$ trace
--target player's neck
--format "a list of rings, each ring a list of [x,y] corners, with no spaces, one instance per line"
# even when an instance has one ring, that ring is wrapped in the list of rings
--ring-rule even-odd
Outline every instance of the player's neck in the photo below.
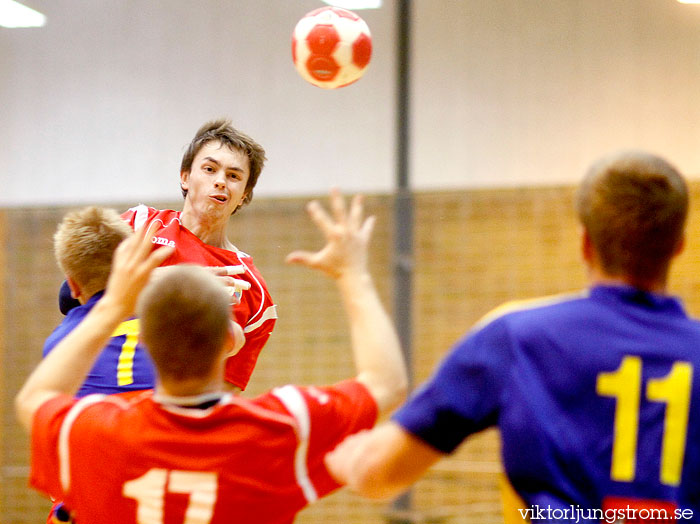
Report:
[[[97,287],[93,286],[85,285],[78,284],[74,279],[69,284],[71,288],[72,297],[80,302],[81,306],[82,305],[86,304],[93,296],[99,292],[104,290],[106,283],[102,283],[102,285]]]
[[[166,399],[197,399],[201,397],[207,397],[218,394],[223,395],[225,392],[221,380],[214,379],[204,380],[200,379],[170,380],[158,378],[155,387],[155,393],[159,398]],[[171,401],[174,403],[186,403],[185,401],[179,402]]]
[[[630,286],[648,292],[659,294],[666,294],[667,290],[667,284],[668,270],[670,266],[670,262],[665,269],[659,271],[658,277],[643,279],[624,274],[616,275],[611,274],[605,269],[597,250],[590,239],[590,237],[584,229],[582,239],[582,251],[583,257],[588,273],[589,281],[592,286],[598,285],[621,286]]]
[[[179,396],[167,395],[157,391],[153,395],[154,400],[162,404],[180,407],[204,409],[211,407],[219,403],[227,394],[223,392],[205,393],[198,395]]]
[[[212,217],[208,215],[201,215],[186,207],[182,212],[180,218],[181,224],[206,244],[223,249],[232,249],[233,246],[226,236],[226,230],[228,223],[228,219],[220,217]]]
[[[666,279],[641,282],[632,278],[624,276],[614,276],[608,275],[602,272],[591,271],[590,276],[590,282],[592,286],[600,285],[613,286],[630,286],[648,292],[658,294],[666,294],[667,290]]]

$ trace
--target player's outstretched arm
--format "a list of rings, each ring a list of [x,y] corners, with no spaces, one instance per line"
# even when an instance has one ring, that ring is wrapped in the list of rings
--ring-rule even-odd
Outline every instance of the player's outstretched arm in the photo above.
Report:
[[[367,430],[350,436],[324,458],[327,469],[339,483],[347,485],[350,489],[363,496],[376,499],[388,499],[400,494],[423,475],[435,463],[445,455],[406,431],[397,423],[390,421],[371,430]]]
[[[54,348],[52,352],[40,363],[27,380],[15,399],[16,414],[22,425],[30,431],[34,413],[46,401],[60,394],[75,394],[116,327],[134,311],[138,296],[148,282],[151,272],[172,254],[172,248],[162,247],[154,251],[152,241],[153,234],[144,230],[138,232],[120,244],[115,255],[105,294],[80,324]]]
[[[317,201],[311,202],[307,208],[311,218],[326,238],[326,245],[318,252],[296,251],[288,255],[287,262],[301,264],[322,271],[336,281],[350,322],[352,346],[357,372],[357,379],[367,387],[377,403],[380,413],[385,412],[394,407],[404,399],[407,389],[407,375],[398,337],[391,321],[381,302],[368,269],[368,247],[375,221],[374,217],[363,218],[363,198],[355,195],[348,210],[342,195],[335,189],[330,196],[331,217]]]

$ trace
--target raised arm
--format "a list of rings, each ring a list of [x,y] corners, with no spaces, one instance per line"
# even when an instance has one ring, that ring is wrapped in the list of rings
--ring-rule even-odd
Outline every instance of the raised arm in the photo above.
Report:
[[[375,221],[373,217],[363,218],[363,200],[361,196],[354,196],[348,210],[341,194],[335,189],[330,198],[332,217],[328,214],[318,202],[314,201],[306,207],[312,219],[325,236],[327,244],[318,252],[296,251],[288,255],[287,262],[301,264],[321,271],[334,279],[340,292],[350,324],[352,347],[357,373],[357,380],[365,385],[377,403],[380,413],[384,413],[393,408],[404,399],[407,389],[407,377],[405,364],[396,332],[390,319],[381,302],[368,270],[368,247]]]
[[[16,414],[20,422],[26,429],[30,430],[34,413],[43,403],[60,394],[75,394],[116,327],[126,318],[133,313],[139,293],[147,283],[153,269],[172,254],[172,248],[163,247],[153,252],[152,235],[143,230],[123,242],[116,251],[112,269],[104,296],[77,327],[57,345],[54,349],[37,367],[29,377],[15,399]]]

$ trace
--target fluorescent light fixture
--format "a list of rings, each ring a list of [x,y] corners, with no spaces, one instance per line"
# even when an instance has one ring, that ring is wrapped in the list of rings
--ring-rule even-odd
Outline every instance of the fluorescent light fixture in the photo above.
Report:
[[[371,9],[380,8],[382,4],[382,0],[323,0],[326,4],[351,10],[364,9]]]
[[[679,3],[688,4],[700,4],[700,0],[678,0]]]
[[[0,26],[9,28],[32,27],[41,27],[45,25],[46,21],[46,16],[41,13],[30,8],[13,0],[0,0]]]

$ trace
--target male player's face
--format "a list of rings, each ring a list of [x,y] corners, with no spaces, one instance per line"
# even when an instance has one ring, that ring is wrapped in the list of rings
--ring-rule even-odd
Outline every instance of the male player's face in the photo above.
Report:
[[[181,174],[181,184],[188,192],[186,197],[190,203],[200,214],[221,216],[227,218],[234,212],[244,197],[246,186],[249,176],[249,159],[246,154],[238,150],[233,150],[217,141],[213,141],[204,145],[194,158],[190,173],[185,172]]]

